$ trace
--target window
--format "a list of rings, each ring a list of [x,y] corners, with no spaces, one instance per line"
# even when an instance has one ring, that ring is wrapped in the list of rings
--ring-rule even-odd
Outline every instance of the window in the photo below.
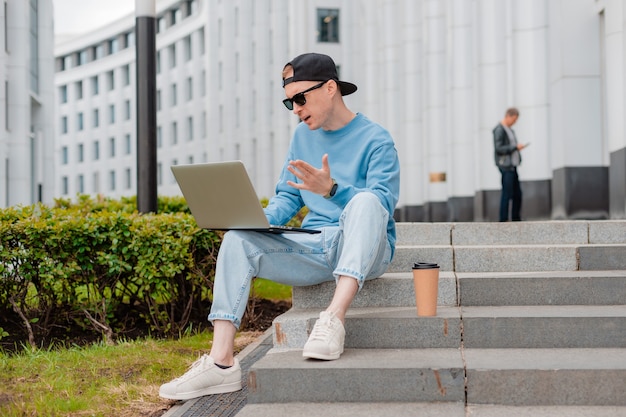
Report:
[[[95,193],[99,193],[100,191],[100,177],[99,172],[94,172],[93,177],[93,190]]]
[[[84,177],[81,173],[79,176],[78,174],[77,180],[78,186],[77,184],[78,189],[78,193],[83,194],[84,192]]]
[[[125,48],[129,48],[135,46],[135,32],[132,31],[125,34],[124,35],[124,46]]]
[[[156,95],[156,103],[157,111],[160,111],[162,108],[162,102],[161,98],[162,98],[161,90],[157,90]]]
[[[61,133],[64,134],[68,133],[68,120],[67,116],[62,116],[61,119]]]
[[[125,154],[127,155],[131,154],[131,138],[130,134],[126,134],[125,137]]]
[[[173,68],[176,67],[176,46],[177,45],[173,44],[168,47],[170,63],[169,68]]]
[[[94,109],[93,112],[93,127],[95,128],[99,127],[99,109]]]
[[[160,33],[165,31],[167,27],[166,24],[166,20],[164,16],[162,16],[157,19],[157,33]]]
[[[192,115],[187,118],[187,125],[188,141],[192,141],[194,138],[193,119]]]
[[[206,137],[206,132],[207,134],[206,127],[207,127],[206,120],[207,114],[205,110],[202,114],[201,121],[201,130],[200,135],[201,133],[201,139],[205,139]]]
[[[94,96],[99,94],[99,80],[98,76],[92,76],[91,79],[91,83],[92,95],[94,95]]]
[[[62,176],[62,193],[63,195],[67,195],[69,192],[69,188],[68,177],[64,176],[63,178]]]
[[[127,86],[130,85],[130,67],[128,64],[122,67],[122,80],[123,86]]]
[[[82,144],[78,144],[77,149],[77,160],[79,163],[84,161],[84,145]]]
[[[317,9],[317,28],[318,42],[330,42],[335,43],[339,42],[339,9]]]
[[[83,98],[83,85],[82,81],[79,81],[75,82],[75,95],[77,100],[79,100]]]
[[[67,85],[64,85],[59,87],[59,94],[60,102],[61,104],[66,103],[67,103],[68,98],[67,95]]]
[[[162,128],[161,126],[157,126],[157,147],[160,148],[162,147]]]
[[[68,55],[62,58],[62,69],[65,70],[70,69],[72,66],[72,56],[70,55]]]
[[[116,174],[114,170],[110,170],[112,171],[109,171],[109,188],[112,192],[113,191],[116,189]]]
[[[62,148],[61,157],[61,164],[63,165],[67,165],[69,161],[68,151],[68,147],[67,146],[63,146]]]
[[[111,124],[115,123],[115,106],[116,105],[112,104],[110,105],[109,106],[109,123]]]
[[[184,53],[184,60],[186,61],[190,61],[192,57],[192,48],[191,35],[188,35],[188,36],[184,38],[183,43],[184,49],[183,47]]]
[[[161,73],[161,51],[157,51],[156,58],[156,73],[159,74]]]
[[[108,51],[109,55],[112,54],[117,53],[119,49],[119,43],[117,38],[113,38],[113,39],[108,40],[107,45],[108,43]]]
[[[94,59],[100,59],[104,57],[104,48],[102,44],[97,44],[99,45],[94,46],[92,50],[93,55]]]
[[[205,33],[204,28],[200,28],[198,32],[199,48],[200,55],[204,55],[205,53]]]
[[[111,158],[115,157],[115,138],[113,137],[112,136],[109,140],[109,155]]]
[[[131,118],[131,105],[130,100],[126,100],[124,104],[124,119],[126,120],[130,120]]]
[[[77,131],[82,131],[84,128],[84,119],[82,111],[77,114]]]
[[[99,141],[95,140],[93,144],[93,160],[99,160],[100,156],[100,152]]]
[[[86,50],[82,50],[77,53],[77,66],[83,65],[87,63],[88,61],[87,57],[88,58],[87,52]]]
[[[171,144],[177,144],[178,140],[178,135],[177,122],[172,122],[171,127],[172,136],[171,137]]]
[[[126,168],[125,171],[125,188],[127,189],[131,189],[132,183],[131,169],[130,168]]]
[[[107,86],[109,91],[114,90],[115,86],[115,82],[114,71],[112,70],[107,72]]]
[[[170,96],[171,102],[171,106],[176,106],[177,104],[177,86],[176,84],[172,84],[171,87],[171,98]]]
[[[188,77],[187,79],[186,86],[186,99],[187,101],[191,101],[193,97],[193,82],[192,77]]]

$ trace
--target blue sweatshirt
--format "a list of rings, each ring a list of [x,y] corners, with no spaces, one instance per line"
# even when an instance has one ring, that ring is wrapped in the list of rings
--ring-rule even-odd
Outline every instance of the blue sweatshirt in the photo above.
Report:
[[[388,131],[362,114],[357,114],[353,120],[341,129],[330,131],[319,129],[311,131],[305,123],[300,123],[296,129],[276,189],[276,195],[271,198],[265,212],[270,224],[285,224],[305,205],[309,211],[301,226],[308,228],[318,228],[338,225],[341,213],[353,196],[360,192],[367,191],[374,193],[389,213],[389,221],[387,227],[387,236],[393,252],[395,248],[396,234],[393,216],[395,207],[399,197],[400,175],[400,166],[394,143]],[[287,170],[288,162],[294,160],[302,160],[319,169],[322,163],[322,156],[327,153],[331,176],[338,184],[337,193],[331,198],[327,199],[320,195],[307,191],[299,190],[288,185],[286,181],[299,182],[297,178]]]

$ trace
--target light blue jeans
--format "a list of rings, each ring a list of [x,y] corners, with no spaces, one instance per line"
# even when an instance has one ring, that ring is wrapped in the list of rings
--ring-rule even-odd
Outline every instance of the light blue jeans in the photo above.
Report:
[[[253,277],[260,277],[291,286],[306,286],[339,279],[340,275],[356,278],[360,290],[365,280],[378,277],[386,271],[391,260],[391,250],[386,231],[389,215],[376,196],[368,191],[355,195],[345,208],[339,220],[339,226],[321,228],[320,234],[293,233],[275,234],[246,231],[230,231],[225,234],[218,255],[213,293],[213,302],[208,319],[212,322],[217,319],[231,321],[238,329],[245,311]]]

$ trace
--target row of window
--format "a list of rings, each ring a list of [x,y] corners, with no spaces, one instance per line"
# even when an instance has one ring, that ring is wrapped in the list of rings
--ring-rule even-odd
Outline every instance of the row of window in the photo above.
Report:
[[[82,50],[57,58],[57,71],[63,71],[86,64],[131,47],[135,45],[135,32],[131,30],[112,38]],[[157,17],[156,24],[156,32],[160,33],[182,21],[184,19],[196,13],[198,9],[198,0],[184,0],[179,5],[168,10]]]
[[[85,130],[85,117],[83,112],[78,112],[76,115],[76,127],[75,131],[78,132]],[[123,107],[123,120],[127,121],[131,120],[132,111],[130,100],[125,100]],[[97,108],[92,110],[91,125],[94,129],[100,127],[100,109]],[[67,115],[63,115],[60,120],[60,134],[66,134],[70,131],[69,126],[69,119]],[[110,104],[108,107],[108,115],[107,119],[109,124],[115,124],[116,120],[116,113],[115,104]]]
[[[175,121],[170,124],[169,136],[171,145],[176,145],[179,141],[179,129],[178,122]],[[186,118],[186,135],[187,141],[193,141],[195,136],[194,119],[191,115]],[[92,160],[96,161],[101,158],[100,145],[100,141],[96,140],[92,142]],[[85,161],[85,146],[82,142],[77,145],[76,162],[80,163]],[[109,139],[108,157],[113,158],[116,156],[116,140],[114,136]],[[124,155],[130,155],[132,151],[131,137],[130,134],[126,134],[124,140]],[[61,150],[61,165],[69,165],[69,150],[68,146],[63,146]],[[163,148],[163,130],[162,126],[157,126],[157,148]],[[206,139],[206,112],[201,119],[201,128],[200,137]]]
[[[116,71],[113,69],[103,74],[91,76],[89,82],[91,96],[96,96],[100,94],[101,88],[101,77],[103,76],[107,91],[113,91],[116,87]],[[85,96],[86,81],[80,80],[73,83],[73,92],[75,101],[82,100]],[[129,63],[120,67],[121,86],[124,87],[131,85],[131,67]],[[193,58],[192,39],[191,34],[182,40],[185,62],[189,61]],[[61,85],[58,89],[59,99],[61,104],[66,104],[69,100],[69,85]],[[169,54],[168,59],[170,68],[176,67],[176,44],[174,43],[166,48]],[[204,55],[204,29],[200,29],[197,38],[201,41],[200,54]],[[193,92],[193,85],[191,77],[186,80],[187,86],[187,98],[190,99]],[[157,73],[161,73],[161,54],[159,50],[157,54]],[[204,80],[204,71],[200,87],[203,97],[205,89]],[[176,88],[174,83],[174,89]]]
[[[83,79],[73,83],[74,85],[74,94],[75,100],[82,100],[85,96],[85,87]],[[97,75],[90,77],[89,81],[91,94],[92,96],[96,96],[100,94],[100,77]],[[104,74],[106,82],[106,87],[107,91],[114,91],[116,86],[115,81],[115,73],[113,69]],[[128,64],[121,67],[122,82],[122,86],[129,86],[131,82],[130,65]],[[68,102],[68,85],[63,85],[58,88],[60,104],[64,104]]]
[[[100,159],[100,141],[96,140],[92,142],[92,158],[95,162]],[[124,155],[130,155],[132,150],[131,135],[127,133],[124,138]],[[112,136],[109,140],[108,156],[113,159],[116,155],[116,138]],[[85,162],[85,146],[82,142],[77,145],[77,162]],[[69,164],[69,150],[68,146],[63,146],[61,150],[61,164],[65,165]]]
[[[117,171],[113,170],[108,170],[108,176],[107,189],[102,191],[101,186],[100,171],[92,173],[92,181],[90,189],[88,190],[85,183],[85,174],[80,174],[76,176],[76,193],[82,194],[89,193],[98,193],[106,191],[117,191],[120,184],[118,184]],[[121,186],[123,190],[131,190],[133,186],[133,173],[131,168],[129,167],[123,169],[123,181]],[[65,196],[69,195],[70,179],[67,175],[61,178],[61,193]],[[157,186],[163,186],[163,163],[159,162],[157,165]],[[194,164],[194,156],[190,155],[187,159],[186,163],[190,164]],[[177,165],[179,160],[173,159],[170,165]],[[175,181],[170,174],[170,179],[172,183]],[[206,162],[206,154],[203,162]]]

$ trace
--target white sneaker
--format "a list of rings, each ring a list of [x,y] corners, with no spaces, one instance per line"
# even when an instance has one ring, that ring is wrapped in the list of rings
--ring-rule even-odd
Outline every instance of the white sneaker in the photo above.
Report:
[[[192,364],[189,370],[183,375],[160,387],[159,394],[162,398],[177,400],[186,400],[212,394],[226,393],[236,391],[242,389],[242,377],[241,368],[238,359],[235,358],[233,366],[227,369],[222,369],[215,365],[213,358],[207,355],[203,355],[202,357]]]
[[[327,360],[333,360],[338,359],[343,352],[344,348],[345,330],[341,321],[337,318],[333,312],[321,312],[320,317],[315,324],[307,342],[304,347],[303,352],[303,357]]]

